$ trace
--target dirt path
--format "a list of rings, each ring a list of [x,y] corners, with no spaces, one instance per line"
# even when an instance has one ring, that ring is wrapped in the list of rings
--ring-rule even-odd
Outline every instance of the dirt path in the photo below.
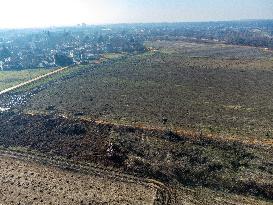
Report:
[[[42,79],[57,73],[62,71],[66,69],[67,68],[69,67],[63,67],[58,69],[43,75],[37,77],[27,81],[11,87],[1,91],[0,94],[1,95],[5,94],[9,92],[19,88],[21,87],[29,84]]]
[[[1,182],[0,192],[3,196],[0,197],[0,204],[16,204],[20,202],[38,204],[55,204],[56,202],[64,204],[100,204],[104,203],[109,204],[168,204],[169,198],[168,194],[165,189],[164,185],[159,182],[142,179],[116,172],[113,170],[108,170],[96,166],[80,164],[74,164],[66,160],[50,158],[41,156],[5,150],[0,149],[0,184]]]

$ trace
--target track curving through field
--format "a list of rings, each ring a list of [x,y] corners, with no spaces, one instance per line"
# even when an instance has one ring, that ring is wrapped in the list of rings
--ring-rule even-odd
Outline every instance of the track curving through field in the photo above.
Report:
[[[33,154],[8,150],[4,148],[0,148],[0,156],[7,157],[24,161],[29,162],[41,163],[58,168],[67,170],[75,172],[80,172],[85,174],[89,174],[100,177],[106,177],[122,182],[132,184],[136,183],[148,188],[152,188],[157,190],[157,198],[155,202],[156,205],[167,205],[171,204],[174,200],[172,190],[161,182],[151,179],[140,178],[122,173],[116,170],[104,167],[89,163],[76,163],[62,158],[50,157],[38,154]]]

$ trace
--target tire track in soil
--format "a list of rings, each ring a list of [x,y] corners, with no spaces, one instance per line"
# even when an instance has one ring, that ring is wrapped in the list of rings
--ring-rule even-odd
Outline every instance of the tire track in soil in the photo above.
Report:
[[[88,163],[88,164],[81,163],[77,163],[63,159],[52,157],[47,157],[39,154],[35,155],[28,153],[18,152],[7,150],[3,148],[0,148],[0,156],[3,156],[11,158],[18,159],[24,161],[31,161],[39,164],[40,163],[55,167],[66,170],[87,174],[91,174],[95,176],[102,177],[107,177],[111,179],[126,183],[130,183],[134,184],[136,183],[148,188],[153,188],[157,190],[156,199],[154,205],[167,205],[172,204],[175,200],[173,195],[173,191],[168,187],[162,183],[158,181],[152,179],[138,178],[134,176],[121,173],[117,172],[117,170],[112,169]]]

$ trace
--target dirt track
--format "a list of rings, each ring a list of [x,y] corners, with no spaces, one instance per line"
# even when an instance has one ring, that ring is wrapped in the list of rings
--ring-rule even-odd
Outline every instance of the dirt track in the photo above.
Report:
[[[9,92],[24,86],[34,82],[42,79],[57,73],[62,71],[66,69],[68,67],[63,67],[58,69],[43,75],[39,76],[35,78],[24,82],[17,85],[11,87],[4,90],[0,91],[0,95],[5,94]]]
[[[0,204],[28,204],[154,204],[158,195],[158,185],[150,183],[145,184],[143,181],[134,181],[133,177],[126,179],[126,176],[122,177],[118,174],[112,173],[112,177],[108,177],[106,173],[103,177],[103,171],[97,171],[101,173],[92,175],[81,172],[75,172],[79,165],[66,164],[66,169],[74,170],[74,171],[70,171],[51,166],[42,165],[39,163],[29,162],[25,161],[28,157],[28,160],[32,158],[38,160],[45,161],[45,159],[17,153],[1,151],[0,164],[1,169],[0,176],[1,185],[0,190]],[[63,167],[64,169],[64,162],[58,164],[54,162],[56,166]],[[53,161],[48,159],[48,163],[53,163]],[[80,168],[84,171],[84,167]]]

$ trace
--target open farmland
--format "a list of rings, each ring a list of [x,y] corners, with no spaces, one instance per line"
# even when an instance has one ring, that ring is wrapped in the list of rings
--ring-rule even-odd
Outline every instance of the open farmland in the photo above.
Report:
[[[115,62],[111,65],[101,66],[67,80],[57,83],[38,93],[30,99],[24,110],[30,111],[43,112],[50,106],[57,112],[70,115],[76,115],[80,113],[84,118],[102,120],[119,124],[145,124],[174,129],[183,129],[188,131],[226,135],[235,135],[239,137],[250,137],[272,139],[272,120],[273,98],[271,90],[273,85],[273,71],[272,58],[268,57],[271,53],[262,55],[259,48],[257,58],[247,59],[243,58],[235,59],[216,57],[190,57],[185,55],[183,47],[179,47],[182,51],[176,50],[176,45],[172,54],[158,52],[129,57],[123,60]],[[234,54],[240,56],[243,52],[248,52],[249,48],[242,47],[240,52]],[[166,123],[162,122],[163,117],[167,119]],[[209,49],[214,50],[215,45]],[[223,55],[226,49],[222,49]],[[168,48],[170,43],[166,43]]]
[[[126,177],[103,174],[103,171],[95,172],[85,172],[76,170],[77,165],[68,163],[67,161],[63,161],[62,167],[56,163],[59,159],[54,163],[52,159],[38,157],[34,155],[19,153],[12,151],[5,151],[1,149],[0,152],[1,157],[0,160],[0,175],[1,185],[0,200],[1,204],[6,204],[10,205],[17,204],[87,204],[108,204],[156,204],[154,205],[166,204],[160,197],[160,187],[148,181],[145,182],[140,179],[128,178],[126,181]],[[269,205],[272,203],[256,199],[253,197],[230,194],[214,191],[205,188],[189,188],[181,187],[176,189],[176,200],[167,204],[179,204],[206,205],[213,204],[217,205],[226,204],[235,204],[242,205],[246,204],[253,205]],[[73,170],[69,166],[73,167]]]
[[[164,188],[171,200],[162,204],[179,204],[187,202],[193,204],[209,204],[213,202],[221,204],[228,200],[230,205],[235,201],[241,201],[241,204],[266,204],[267,200],[272,200],[273,183],[272,146],[256,145],[247,145],[237,142],[224,141],[220,139],[210,139],[200,136],[179,135],[167,130],[146,129],[127,126],[120,126],[90,121],[70,119],[58,116],[38,115],[30,115],[7,112],[0,115],[2,127],[0,135],[0,144],[4,147],[13,151],[34,154],[34,156],[42,154],[49,159],[55,156],[75,162],[90,163],[104,167],[113,168],[112,175],[115,178],[117,172],[131,174],[143,179],[153,179],[149,181],[157,185],[159,181],[169,187],[170,191]],[[215,202],[212,195],[216,195],[220,201]],[[200,198],[193,200],[195,195],[200,193]]]
[[[9,149],[23,149],[29,152],[42,153],[47,156],[56,156],[78,162],[91,163],[115,169],[141,178],[159,181],[172,189],[171,196],[176,199],[169,204],[272,204],[273,188],[273,133],[272,120],[273,98],[272,94],[273,78],[272,52],[257,48],[230,46],[219,44],[198,44],[179,41],[167,42],[148,42],[153,51],[137,55],[128,55],[114,60],[109,56],[112,61],[94,65],[73,67],[65,72],[1,96],[1,104],[10,106],[11,110],[0,114],[0,123],[3,127],[0,131],[0,145]],[[24,96],[24,103],[7,104],[14,97]]]
[[[239,46],[224,44],[216,42],[212,43],[213,42],[208,42],[198,43],[188,39],[187,41],[159,41],[161,40],[146,43],[146,46],[159,50],[164,53],[169,53],[171,54],[178,53],[181,55],[195,57],[206,57],[215,58],[236,59],[243,59],[271,58],[273,57],[273,53],[267,49],[262,48],[258,48],[247,46]]]
[[[0,159],[0,181],[1,185],[0,190],[0,203],[9,205],[20,204],[83,204],[87,205],[104,204],[129,204],[150,205],[154,204],[157,198],[157,189],[151,185],[134,181],[122,181],[122,179],[117,176],[113,178],[95,174],[86,174],[74,171],[74,172],[52,166],[49,166],[20,159],[8,156],[2,155]]]

